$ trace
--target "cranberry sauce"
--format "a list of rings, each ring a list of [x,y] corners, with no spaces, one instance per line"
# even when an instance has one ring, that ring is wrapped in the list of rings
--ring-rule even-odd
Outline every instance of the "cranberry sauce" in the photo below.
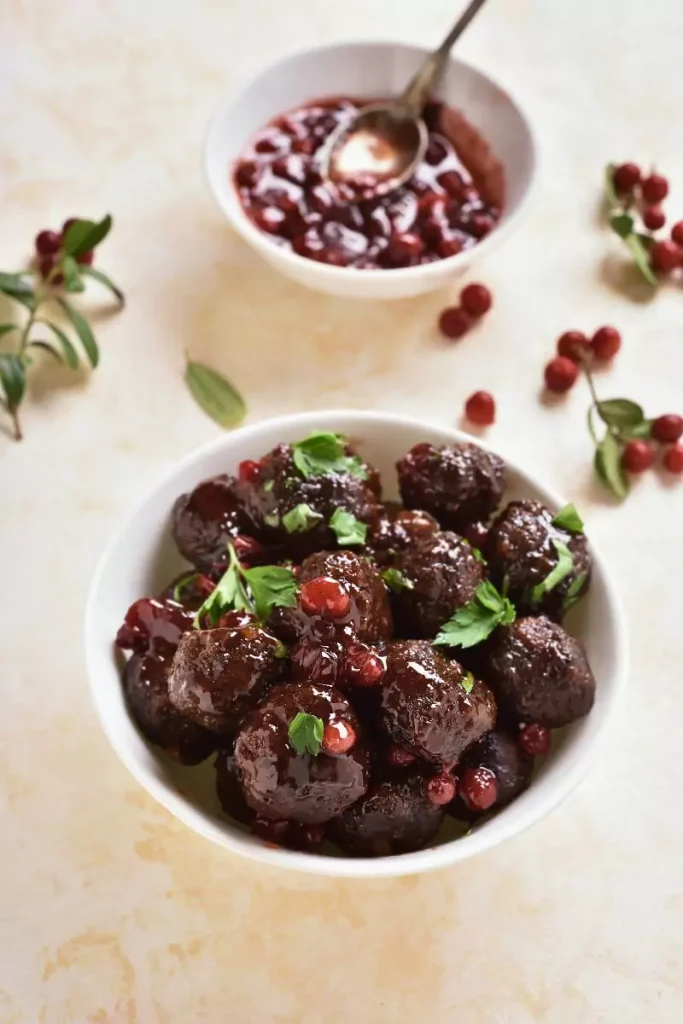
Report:
[[[493,229],[500,216],[500,207],[486,202],[467,167],[468,152],[457,152],[449,138],[440,130],[444,116],[456,114],[433,102],[424,110],[429,129],[429,145],[411,180],[383,198],[354,201],[354,190],[346,184],[323,183],[317,154],[330,134],[356,110],[374,101],[343,98],[316,100],[301,108],[279,116],[256,134],[235,167],[234,180],[245,212],[259,230],[272,236],[274,241],[304,257],[332,265],[369,269],[390,269],[434,262],[472,247]]]

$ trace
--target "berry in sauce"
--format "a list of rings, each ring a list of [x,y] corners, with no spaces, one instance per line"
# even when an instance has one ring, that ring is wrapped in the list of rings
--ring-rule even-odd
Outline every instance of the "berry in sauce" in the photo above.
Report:
[[[466,769],[460,780],[459,793],[462,800],[468,809],[477,812],[483,812],[489,809],[495,804],[498,794],[498,787],[495,775],[490,769],[483,767]]]
[[[531,756],[546,756],[550,753],[551,745],[551,734],[549,728],[534,722],[521,727],[519,732],[518,739],[519,745],[524,752]]]
[[[426,780],[425,787],[425,794],[430,802],[438,806],[444,806],[450,803],[455,798],[456,792],[456,782],[453,776],[445,771]]]
[[[507,731],[497,728],[488,733],[480,740],[466,751],[458,768],[461,784],[467,772],[488,772],[493,775],[496,785],[494,801],[496,808],[500,809],[511,802],[530,785],[533,768],[533,759],[515,740]],[[461,792],[448,809],[449,813],[462,820],[473,821],[483,812],[464,800]],[[471,786],[470,797],[474,790]]]

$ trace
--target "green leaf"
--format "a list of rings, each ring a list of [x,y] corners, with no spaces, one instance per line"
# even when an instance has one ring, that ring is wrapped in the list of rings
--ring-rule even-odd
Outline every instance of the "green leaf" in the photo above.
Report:
[[[396,568],[388,568],[381,572],[381,577],[390,590],[397,593],[406,590],[413,590],[415,585],[413,581],[408,578],[402,571]]]
[[[7,324],[0,324],[0,337],[15,330],[19,329],[18,325],[9,323]]]
[[[75,370],[79,368],[79,358],[75,348],[67,336],[58,326],[51,322],[46,320],[40,320],[39,322],[51,330],[59,343],[61,348],[65,363],[70,369]]]
[[[460,680],[460,684],[467,694],[471,693],[474,686],[475,680],[474,676],[472,672],[467,672],[464,678]]]
[[[345,449],[345,441],[344,436],[327,432],[318,432],[292,445],[293,459],[298,470],[305,477],[328,475],[335,473],[349,473],[364,479],[367,474],[361,459],[357,456],[347,456]]]
[[[350,513],[338,507],[330,518],[329,525],[335,533],[339,544],[345,546],[365,545],[368,528],[366,524],[360,521]]]
[[[86,276],[95,280],[111,291],[121,306],[125,306],[125,297],[123,292],[114,284],[112,280],[99,270],[91,266],[85,265],[80,265],[80,271],[81,275]]]
[[[298,712],[289,725],[288,734],[290,743],[298,755],[302,755],[308,752],[314,756],[319,753],[323,739],[324,725],[321,718],[304,712]]]
[[[193,396],[202,409],[219,425],[227,429],[237,426],[244,418],[247,409],[242,397],[232,384],[211,368],[203,364],[188,361],[186,371],[185,379]]]
[[[322,515],[314,510],[306,502],[298,505],[282,516],[282,525],[288,533],[303,533],[308,532],[324,519]]]
[[[594,465],[597,474],[602,483],[618,497],[623,500],[629,492],[629,482],[621,464],[621,449],[619,443],[612,433],[608,431],[604,438],[597,446]]]
[[[620,201],[615,189],[613,177],[616,166],[613,162],[607,165],[605,172],[605,194],[608,205],[612,207],[619,205]]]
[[[20,302],[30,310],[35,309],[35,295],[33,289],[29,283],[24,280],[20,275],[0,272],[0,292]]]
[[[559,510],[552,520],[553,525],[574,533],[584,533],[584,524],[576,508],[573,503],[569,503]]]
[[[557,551],[558,561],[545,579],[535,586],[532,591],[532,603],[537,604],[546,594],[554,589],[571,573],[573,565],[572,553],[565,543],[553,537],[551,541]]]
[[[278,641],[278,644],[275,650],[274,654],[277,659],[283,659],[288,657],[288,648],[282,641]]]
[[[109,213],[99,223],[88,220],[76,220],[72,223],[64,234],[62,241],[62,249],[67,256],[77,257],[93,250],[107,235],[111,229],[113,221]]]
[[[567,613],[572,606],[580,599],[581,592],[587,578],[587,572],[582,572],[575,577],[568,589],[563,602],[563,613]]]
[[[47,352],[60,363],[63,364],[64,360],[62,354],[51,343],[40,340],[30,341],[30,347],[36,347]]]
[[[605,424],[618,432],[625,427],[634,427],[644,421],[645,417],[643,408],[637,403],[627,399],[620,398],[601,401],[596,406],[598,414]]]
[[[610,226],[615,233],[625,240],[632,234],[634,227],[634,220],[632,216],[625,213],[610,216]]]
[[[652,431],[653,419],[644,419],[643,421],[632,426],[623,427],[620,432],[620,437],[625,440],[636,439],[651,439]]]
[[[79,266],[74,258],[70,256],[65,256],[61,263],[61,267],[64,277],[64,289],[70,293],[83,292],[85,289],[80,273]]]
[[[75,329],[79,337],[88,358],[93,368],[96,368],[99,362],[99,350],[93,333],[87,321],[80,312],[64,299],[58,297],[57,301],[62,308]]]
[[[466,605],[455,612],[451,619],[446,622],[432,644],[465,648],[472,647],[486,639],[498,625],[508,625],[515,620],[515,609],[509,599],[500,595],[492,583],[486,581],[477,588],[475,598]]]
[[[175,585],[172,592],[173,600],[178,603],[181,603],[183,592],[189,585],[201,575],[197,572],[191,572],[182,576]]]
[[[267,619],[273,607],[295,607],[297,603],[298,584],[292,569],[281,566],[259,566],[241,571],[242,578],[246,581],[253,596],[256,613],[263,620]]]
[[[273,528],[278,528],[280,525],[280,518],[277,512],[273,511],[272,512],[266,513],[263,517],[265,524]]]
[[[631,234],[625,239],[626,243],[630,250],[636,265],[647,282],[654,287],[658,287],[660,282],[653,271],[650,262],[649,254],[641,239],[635,234]]]
[[[273,490],[274,484],[274,479],[267,479],[263,485],[263,491],[267,493]]]
[[[26,380],[24,367],[19,357],[13,353],[0,353],[0,379],[6,398],[9,410],[14,411],[18,408],[25,394]]]

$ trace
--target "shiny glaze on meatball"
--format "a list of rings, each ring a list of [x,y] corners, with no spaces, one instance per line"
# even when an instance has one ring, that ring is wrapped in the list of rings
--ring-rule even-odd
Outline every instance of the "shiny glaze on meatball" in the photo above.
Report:
[[[259,815],[267,818],[290,819],[312,825],[324,823],[339,814],[365,793],[369,782],[370,754],[364,742],[360,722],[348,700],[336,689],[301,683],[291,683],[274,687],[251,713],[240,730],[235,745],[235,765],[247,804]],[[320,717],[325,725],[341,721],[349,724],[356,734],[356,742],[347,753],[332,756],[320,751],[315,757],[307,752],[298,755],[289,740],[289,726],[299,711]]]
[[[172,529],[175,542],[181,555],[203,573],[226,565],[226,545],[229,540],[248,530],[249,525],[236,493],[236,481],[228,475],[220,475],[201,482],[194,490],[179,497],[174,504],[172,514]]]
[[[428,513],[418,509],[407,509],[394,502],[389,502],[381,506],[381,510],[371,525],[367,540],[367,545],[376,563],[381,566],[390,566],[394,564],[397,555],[438,531],[439,525],[435,518]]]
[[[453,532],[439,532],[421,541],[401,554],[397,560],[397,566],[413,585],[413,589],[403,589],[392,594],[392,603],[398,630],[404,637],[433,638],[456,610],[474,599],[478,585],[485,579],[484,566],[475,556],[469,543]]]
[[[466,749],[494,726],[496,717],[496,702],[489,688],[481,681],[472,679],[461,665],[449,659],[424,640],[396,641],[388,646],[388,663],[381,694],[381,717],[384,728],[394,742],[406,747],[431,765],[448,768],[456,764]]]
[[[236,728],[246,712],[251,709],[281,674],[282,656],[286,653],[280,641],[256,625],[249,624],[236,629],[224,628],[191,631],[182,636],[171,667],[168,686],[170,699],[175,708],[187,718],[208,729],[221,733],[229,732]]]
[[[486,677],[501,706],[509,716],[518,722],[532,722],[554,728],[566,725],[587,714],[593,705],[595,693],[595,682],[582,643],[552,620],[542,616],[517,619],[512,625],[497,629],[486,648],[487,673]]]
[[[237,776],[234,753],[234,744],[230,743],[218,750],[215,764],[216,774],[216,788],[219,801],[225,813],[242,824],[248,825],[253,821],[254,813],[245,801],[243,792]]]
[[[438,447],[425,443],[414,446],[397,464],[401,495],[406,507],[423,509],[432,514],[444,528],[462,532],[467,525],[476,520],[486,520],[499,504],[505,485],[505,469],[503,460],[472,443],[461,443]]]
[[[508,594],[520,614],[545,614],[558,619],[562,617],[564,604],[569,590],[580,576],[585,579],[579,593],[585,593],[589,586],[592,562],[585,534],[572,533],[553,524],[553,513],[540,502],[531,500],[517,500],[509,503],[494,521],[490,529],[485,551],[494,581],[501,588],[507,579]],[[572,571],[555,587],[535,600],[532,594],[534,588],[545,580],[558,563],[558,552],[553,541],[559,541],[567,546],[572,556]]]
[[[469,769],[484,768],[493,773],[496,781],[497,793],[494,808],[499,809],[507,805],[530,785],[535,759],[523,751],[513,736],[500,729],[493,729],[466,751],[458,767],[459,776]],[[461,820],[469,821],[481,816],[482,812],[478,812],[467,807],[459,794],[448,807],[449,813]]]

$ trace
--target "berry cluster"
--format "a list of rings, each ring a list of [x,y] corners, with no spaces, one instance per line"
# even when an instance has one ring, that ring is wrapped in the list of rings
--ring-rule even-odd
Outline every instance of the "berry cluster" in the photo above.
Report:
[[[557,344],[558,355],[545,366],[545,383],[548,390],[558,393],[564,393],[572,388],[577,379],[580,366],[594,359],[601,362],[609,361],[616,355],[621,346],[621,334],[613,326],[604,326],[597,329],[590,339],[584,332],[576,330],[565,331],[559,338]]]
[[[67,218],[59,232],[48,229],[41,230],[35,237],[36,267],[42,278],[56,285],[62,284],[64,280],[63,274],[59,273],[53,275],[53,271],[63,255],[62,248],[64,236],[72,224],[76,223],[79,218]],[[95,251],[91,249],[80,254],[75,257],[77,263],[88,266],[92,265]]]
[[[439,327],[443,335],[452,339],[459,339],[480,319],[490,310],[493,302],[491,293],[487,287],[481,284],[471,283],[460,292],[460,305],[445,308],[439,318]]]
[[[612,228],[624,239],[633,238],[634,233],[640,244],[645,244],[651,270],[658,275],[668,275],[683,266],[683,220],[672,225],[669,239],[657,239],[653,234],[664,227],[667,219],[662,204],[669,194],[669,182],[663,175],[653,171],[645,177],[636,163],[626,162],[608,170],[608,188],[610,182],[620,209],[611,219]],[[639,214],[643,228],[650,236],[634,231],[633,213]]]

